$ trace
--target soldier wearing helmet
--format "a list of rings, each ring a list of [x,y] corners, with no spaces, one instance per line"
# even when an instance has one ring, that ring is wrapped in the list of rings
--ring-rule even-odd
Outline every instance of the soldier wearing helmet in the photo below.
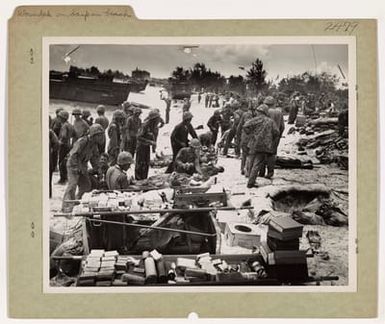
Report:
[[[222,119],[219,108],[216,110],[215,110],[213,115],[209,118],[207,125],[209,128],[212,134],[212,144],[215,145],[216,143],[220,125],[222,120]]]
[[[72,208],[74,204],[66,202],[68,200],[80,199],[85,191],[86,192],[91,191],[91,184],[88,171],[88,162],[90,162],[94,170],[98,169],[99,155],[98,145],[103,142],[105,135],[103,127],[98,124],[94,124],[90,127],[88,135],[81,137],[74,145],[69,154],[69,157],[67,162],[68,182],[66,190],[64,195],[62,208],[64,212],[69,212]],[[78,192],[75,197],[76,189],[78,187]]]
[[[198,137],[191,123],[193,116],[189,111],[183,113],[183,121],[177,125],[176,125],[171,134],[171,143],[173,154],[173,161],[168,168],[166,172],[171,173],[175,167],[173,165],[177,155],[180,150],[181,149],[188,146],[189,141],[188,140],[188,135],[194,138],[198,138]]]
[[[232,114],[233,119],[231,125],[230,131],[227,137],[224,149],[223,150],[223,155],[227,155],[228,154],[228,150],[234,138],[235,138],[235,153],[238,158],[240,155],[240,139],[237,135],[237,129],[242,116],[244,112],[244,108],[243,110],[240,102],[236,101],[233,104],[234,110],[236,107],[236,109]]]
[[[188,112],[190,110],[191,104],[191,103],[188,97],[185,97],[183,103],[182,111],[184,112]]]
[[[58,151],[59,159],[59,168],[60,178],[57,184],[65,184],[67,180],[67,171],[66,167],[67,157],[68,154],[71,149],[71,140],[74,135],[74,130],[72,126],[68,121],[69,117],[69,113],[65,110],[61,110],[58,114],[58,118],[61,122],[61,126],[58,139],[59,141],[59,153]]]
[[[249,109],[245,112],[243,114],[239,122],[237,129],[237,136],[239,140],[239,144],[241,151],[241,173],[242,175],[246,174],[247,177],[249,173],[249,165],[247,160],[249,148],[248,150],[248,141],[251,135],[247,133],[243,128],[243,127],[248,120],[252,119],[254,115],[254,111],[256,107],[256,102],[250,102],[248,107]]]
[[[146,179],[148,175],[150,160],[150,147],[152,147],[154,151],[156,147],[155,135],[159,122],[160,116],[159,111],[154,109],[149,112],[148,116],[140,128],[137,137],[136,161],[135,170],[135,179],[139,180]]]
[[[160,115],[160,110],[157,108],[155,108],[153,109],[159,113],[159,115],[157,127],[154,128],[154,139],[156,143],[157,141],[158,136],[159,132],[159,129],[163,127],[165,124],[164,120],[163,119]],[[153,153],[155,153],[154,146],[153,148]],[[145,120],[146,122],[146,119]]]
[[[250,188],[257,186],[255,182],[257,177],[263,169],[265,164],[267,155],[274,153],[274,147],[277,136],[279,136],[279,131],[273,120],[270,117],[268,113],[269,108],[265,103],[256,108],[256,116],[245,123],[243,129],[249,136],[247,145],[249,150],[248,152],[249,168],[249,177],[247,187]]]
[[[269,96],[265,98],[264,103],[268,108],[268,115],[273,121],[276,127],[278,128],[279,132],[278,136],[276,136],[273,145],[273,152],[266,155],[266,167],[263,167],[261,171],[260,176],[265,176],[266,168],[267,166],[267,171],[266,178],[271,179],[274,174],[274,170],[276,159],[277,151],[279,144],[281,138],[285,127],[283,115],[280,107],[276,107],[276,101],[273,97]]]
[[[128,189],[129,185],[134,183],[133,173],[128,171],[130,171],[130,167],[133,161],[132,155],[129,152],[123,151],[119,153],[117,160],[117,164],[109,168],[106,175],[106,182],[109,190]]]
[[[75,119],[73,123],[74,133],[73,143],[74,142],[81,137],[86,135],[88,131],[90,126],[89,125],[85,120],[81,118],[82,114],[81,110],[77,108],[76,108],[72,111],[72,115],[76,118]]]
[[[99,105],[96,107],[96,111],[98,115],[99,116],[95,119],[95,123],[97,123],[101,125],[106,131],[107,127],[108,129],[109,121],[107,117],[105,117],[105,106],[101,105]]]
[[[125,131],[125,135],[123,137],[121,147],[122,151],[126,151],[128,152],[134,157],[136,151],[137,143],[137,136],[140,128],[142,124],[142,122],[140,118],[142,111],[140,108],[135,108],[133,111],[133,115],[127,118],[124,131]]]
[[[170,97],[165,98],[161,99],[164,100],[166,104],[165,115],[165,123],[168,124],[170,119],[170,110],[172,101]]]
[[[89,110],[87,109],[86,109],[82,111],[82,118],[90,127],[93,123],[93,117],[92,119],[91,114]]]
[[[132,116],[135,108],[133,104],[127,101],[126,101],[121,104],[122,111],[124,112],[125,116],[126,119]]]
[[[60,129],[62,125],[62,119],[59,118],[59,115],[60,111],[64,110],[64,109],[60,107],[56,109],[55,114],[55,118],[52,119],[51,126],[52,129],[58,138],[60,131]]]
[[[108,128],[107,132],[110,140],[108,146],[107,152],[110,158],[110,165],[115,165],[117,160],[117,157],[120,151],[121,142],[122,134],[122,128],[124,124],[125,120],[125,116],[122,110],[116,110],[113,114],[112,120]]]
[[[62,121],[61,120],[58,116],[59,112],[63,110],[63,108],[57,108],[55,112],[55,118],[52,119],[50,123],[50,127],[58,139],[60,131],[62,125]],[[59,150],[57,147],[57,150],[52,151],[51,161],[52,171],[53,172],[57,169],[58,161],[58,154]]]
[[[179,152],[175,160],[175,171],[179,173],[185,173],[191,175],[195,173],[202,174],[200,163],[200,153],[201,145],[198,139],[195,138],[190,141],[189,147],[182,148]]]
[[[103,114],[105,114],[105,107],[102,105],[98,105],[96,109],[98,116],[95,120],[95,123],[100,124],[103,128],[105,130],[107,129],[109,125],[109,121],[107,117]],[[105,142],[101,144],[99,148],[100,153],[104,153],[105,152],[105,148],[106,144]]]

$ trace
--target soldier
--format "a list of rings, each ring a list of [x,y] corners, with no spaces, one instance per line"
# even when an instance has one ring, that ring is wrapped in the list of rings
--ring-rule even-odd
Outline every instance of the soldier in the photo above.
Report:
[[[88,124],[85,120],[81,118],[82,114],[80,110],[81,109],[76,108],[72,111],[72,115],[76,118],[75,119],[73,123],[74,132],[73,143],[75,143],[77,139],[79,139],[81,137],[86,135],[88,131],[90,126]]]
[[[106,175],[106,179],[107,185],[109,190],[127,189],[130,185],[134,183],[134,178],[133,174],[128,172],[133,161],[132,155],[128,152],[123,151],[119,153],[117,160],[117,164],[113,166],[109,167]]]
[[[232,112],[229,104],[226,104],[222,110],[221,116],[222,114],[221,125],[221,135],[223,138],[223,136],[227,130],[229,130],[231,127],[231,120]]]
[[[185,173],[191,175],[195,173],[203,174],[200,165],[200,150],[201,146],[199,140],[194,138],[189,142],[189,147],[185,147],[180,150],[175,160],[175,168],[176,172],[181,173]]]
[[[108,145],[108,149],[107,149],[110,160],[110,165],[112,166],[116,164],[117,157],[120,151],[121,141],[121,130],[123,126],[125,119],[124,113],[120,110],[116,110],[113,114],[112,120],[108,128],[107,132],[110,140]]]
[[[96,111],[98,115],[99,116],[95,119],[95,123],[100,124],[103,128],[105,130],[107,129],[109,125],[109,121],[107,117],[105,115],[105,106],[101,105],[99,105],[96,107]]]
[[[290,102],[290,108],[288,120],[288,124],[294,124],[295,120],[296,120],[300,105],[300,101],[299,94],[300,93],[296,92]]]
[[[59,113],[64,109],[62,108],[57,108],[55,112],[56,116],[51,122],[51,128],[58,139],[60,132],[60,131],[62,124],[62,119],[58,117]],[[59,150],[57,150],[52,152],[52,160],[53,172],[57,169],[58,161],[58,154]]]
[[[205,108],[208,108],[210,96],[210,93],[207,92],[205,96]]]
[[[185,112],[189,111],[191,106],[191,102],[190,102],[189,98],[185,97],[184,100],[183,104],[182,111]]]
[[[247,108],[247,106],[243,106],[246,107],[242,109],[240,104],[238,103],[234,103],[233,106],[234,107],[238,109],[233,113],[233,121],[231,127],[230,132],[227,138],[225,146],[223,150],[223,155],[227,156],[228,152],[228,150],[231,144],[233,139],[236,137],[238,125],[244,111],[243,109]],[[236,143],[235,150],[236,155],[239,156],[240,154],[240,148],[238,144],[239,143]]]
[[[217,139],[219,128],[222,120],[221,116],[220,111],[218,108],[217,110],[215,110],[213,115],[209,118],[207,125],[210,130],[212,134],[212,144],[215,146]]]
[[[76,142],[70,152],[67,164],[68,180],[67,188],[63,197],[63,202],[62,206],[63,212],[67,212],[71,210],[74,204],[67,202],[68,200],[81,199],[83,193],[91,190],[91,183],[89,178],[88,167],[87,169],[88,162],[91,162],[92,167],[97,170],[98,166],[99,156],[98,145],[103,142],[105,135],[103,127],[99,124],[95,124],[90,127],[88,135],[82,137]],[[78,192],[75,198],[75,195],[77,186],[78,188]]]
[[[267,173],[266,178],[270,179],[273,177],[277,151],[281,137],[285,128],[283,115],[281,109],[281,108],[275,106],[275,100],[272,96],[265,97],[264,103],[269,107],[268,114],[275,124],[279,132],[279,134],[275,139],[273,146],[273,152],[266,155],[266,159]],[[263,169],[263,176],[265,172]]]
[[[134,157],[136,151],[137,143],[137,136],[140,128],[142,124],[142,122],[140,118],[142,111],[140,108],[135,108],[132,116],[128,118],[125,126],[125,130],[126,134],[123,141],[122,142],[122,151],[126,151],[128,152]]]
[[[253,103],[251,104],[250,105],[249,110],[243,114],[240,121],[239,122],[237,132],[237,136],[240,140],[239,144],[241,149],[241,174],[246,176],[247,178],[249,175],[249,171],[248,154],[249,156],[248,141],[249,141],[251,132],[249,134],[246,129],[243,128],[246,122],[254,117],[254,111],[255,107]]]
[[[156,133],[156,129],[159,122],[160,115],[158,111],[154,109],[150,111],[148,116],[145,121],[142,125],[138,133],[137,139],[137,143],[135,173],[135,179],[139,180],[146,179],[148,175],[150,160],[150,146],[152,146],[155,151],[156,145],[154,133]]]
[[[95,123],[100,124],[103,128],[106,131],[109,125],[109,121],[107,117],[105,117],[105,107],[102,105],[98,105],[96,109],[98,116],[95,120]],[[105,148],[106,144],[105,142],[100,145],[99,150],[100,153],[104,153],[105,152]]]
[[[198,138],[198,137],[191,123],[193,116],[190,112],[183,112],[183,120],[180,124],[176,125],[171,134],[171,143],[173,154],[173,158],[172,162],[166,172],[170,174],[173,170],[173,163],[180,149],[188,146],[188,134],[194,138]]]
[[[52,196],[52,177],[56,167],[59,147],[59,141],[55,133],[52,129],[52,122],[50,117],[49,119],[49,127],[50,125],[49,134],[49,148],[50,152],[49,157],[49,198],[53,197]]]
[[[165,123],[168,124],[169,122],[170,116],[170,112],[171,104],[172,100],[168,97],[163,99],[166,103],[165,116]]]
[[[165,124],[164,120],[160,117],[160,110],[157,108],[155,108],[153,109],[159,113],[159,117],[157,127],[154,128],[154,139],[157,144],[158,133],[159,135],[159,129],[163,127]],[[153,153],[155,153],[155,149],[153,146]]]
[[[59,113],[65,109],[61,108],[57,108],[55,112],[56,116],[52,121],[52,129],[55,133],[58,138],[59,136],[59,135],[62,124],[63,123],[61,118],[59,118]]]
[[[92,168],[88,170],[89,177],[91,182],[91,189],[94,190],[94,189],[101,190],[108,190],[108,188],[106,182],[106,174],[109,167],[108,160],[109,162],[109,158],[107,153],[102,153],[100,156],[98,164],[97,169]]]
[[[247,187],[249,188],[256,187],[256,179],[262,168],[266,160],[266,154],[272,154],[274,150],[274,144],[279,133],[278,129],[275,125],[274,121],[268,116],[268,105],[263,104],[258,106],[256,110],[257,115],[245,123],[244,127],[251,135],[248,143],[250,163],[250,172]]]
[[[73,126],[68,122],[69,114],[67,111],[60,111],[58,116],[62,124],[59,135],[59,166],[60,178],[57,184],[65,184],[67,180],[67,168],[66,170],[67,155],[71,149],[71,139],[73,138],[74,134]]]
[[[84,109],[86,110],[83,110],[82,114],[82,118],[85,120],[90,127],[93,123],[93,117],[92,119],[91,114],[89,110],[88,109]]]

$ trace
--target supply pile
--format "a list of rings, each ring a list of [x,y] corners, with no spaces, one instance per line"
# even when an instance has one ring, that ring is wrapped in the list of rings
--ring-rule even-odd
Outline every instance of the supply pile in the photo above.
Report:
[[[288,216],[271,218],[268,225],[267,242],[261,242],[260,247],[260,252],[269,270],[268,271],[273,274],[273,276],[285,282],[300,281],[305,281],[308,277],[308,270],[306,257],[306,252],[299,249],[299,241],[302,236],[303,226]]]
[[[119,255],[116,251],[92,250],[83,263],[82,270],[77,282],[77,286],[116,286],[139,285],[151,285],[155,284],[170,285],[186,284],[197,282],[203,283],[218,282],[226,283],[258,280],[268,278],[267,274],[261,260],[258,259],[258,255],[251,256],[244,260],[230,262],[222,258],[212,258],[209,253],[205,253],[189,258],[176,256],[171,260],[169,256],[167,260],[156,250],[143,252],[141,257],[136,257]]]

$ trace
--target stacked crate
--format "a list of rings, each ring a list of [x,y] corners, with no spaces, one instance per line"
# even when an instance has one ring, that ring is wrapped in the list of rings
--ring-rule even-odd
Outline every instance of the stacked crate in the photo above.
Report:
[[[266,268],[268,269],[269,276],[274,277],[284,282],[293,282],[306,280],[308,277],[308,270],[306,256],[306,251],[299,250],[299,241],[302,236],[303,226],[288,216],[277,217],[270,220],[268,226],[267,241],[260,244],[260,252],[266,264]]]

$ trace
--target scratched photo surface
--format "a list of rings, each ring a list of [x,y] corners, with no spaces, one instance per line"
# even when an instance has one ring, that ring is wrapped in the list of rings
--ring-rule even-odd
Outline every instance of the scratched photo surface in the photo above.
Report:
[[[46,179],[44,209],[44,288],[46,292],[192,291],[196,289],[210,291],[356,291],[356,266],[354,243],[356,237],[355,182],[355,44],[352,37],[332,37],[120,38],[74,38],[44,38],[43,82],[44,170]]]

